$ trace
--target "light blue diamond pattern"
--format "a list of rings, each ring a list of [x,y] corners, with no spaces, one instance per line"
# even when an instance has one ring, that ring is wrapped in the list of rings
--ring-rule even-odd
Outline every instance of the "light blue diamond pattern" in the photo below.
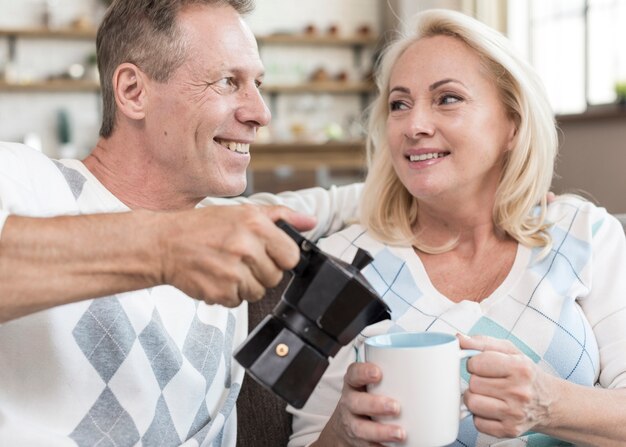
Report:
[[[551,232],[554,243],[553,249],[550,254],[539,263],[533,266],[532,270],[543,279],[544,275],[558,295],[562,295],[566,293],[575,282],[580,282],[579,274],[587,264],[591,256],[591,248],[589,244],[579,239],[557,227],[553,227]],[[533,249],[533,259],[538,255],[538,249]]]
[[[546,352],[544,358],[555,370],[561,377],[578,384],[589,386],[593,386],[596,366],[594,359],[598,359],[598,348],[591,329],[574,303],[570,301],[564,304],[554,335]]]
[[[392,312],[392,319],[397,320],[409,310],[412,306],[423,294],[419,287],[415,284],[414,280],[405,262],[386,248],[376,254],[374,261],[363,270],[363,274],[373,287],[388,305]]]

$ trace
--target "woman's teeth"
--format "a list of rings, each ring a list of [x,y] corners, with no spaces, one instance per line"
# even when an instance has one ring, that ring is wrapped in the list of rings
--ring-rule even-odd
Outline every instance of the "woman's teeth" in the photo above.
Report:
[[[219,140],[218,139],[219,144],[220,144],[232,151],[235,152],[243,154],[248,154],[249,152],[249,147],[250,145],[246,143],[230,142]]]
[[[426,154],[414,155],[410,155],[408,159],[412,162],[419,161],[423,161],[431,159],[435,159],[444,157],[448,154],[446,153],[424,153]]]

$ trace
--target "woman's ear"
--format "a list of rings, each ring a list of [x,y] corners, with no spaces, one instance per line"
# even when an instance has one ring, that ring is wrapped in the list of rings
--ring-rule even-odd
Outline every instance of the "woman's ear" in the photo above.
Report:
[[[117,109],[126,117],[133,120],[142,120],[145,116],[146,97],[145,84],[145,75],[136,65],[129,63],[123,63],[117,67],[114,73],[113,80],[113,90],[115,97]]]
[[[519,125],[517,121],[512,119],[510,122],[510,128],[507,141],[506,150],[506,151],[510,151],[514,149],[517,143],[518,133],[518,127]]]

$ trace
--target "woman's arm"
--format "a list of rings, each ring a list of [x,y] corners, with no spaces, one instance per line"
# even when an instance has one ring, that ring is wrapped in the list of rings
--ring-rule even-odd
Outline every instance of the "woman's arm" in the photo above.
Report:
[[[469,391],[463,397],[473,415],[477,430],[496,436],[518,436],[528,431],[536,431],[581,445],[622,446],[626,437],[626,239],[620,223],[602,210],[588,206],[582,210],[588,220],[592,255],[589,274],[584,280],[589,288],[589,293],[577,299],[594,332],[587,335],[595,338],[599,348],[600,359],[598,387],[581,386],[551,375],[543,371],[509,342],[485,337],[460,337],[462,348],[477,349],[486,351],[468,361],[468,370],[471,374]]]
[[[626,437],[626,389],[609,389],[581,386],[549,374],[543,371],[509,341],[483,336],[459,336],[462,349],[477,349],[485,352],[470,359],[467,364],[468,371],[471,375],[469,388],[464,394],[464,401],[474,418],[474,423],[478,431],[497,437],[518,437],[529,431],[535,431],[579,445],[587,445],[607,447],[624,445]]]

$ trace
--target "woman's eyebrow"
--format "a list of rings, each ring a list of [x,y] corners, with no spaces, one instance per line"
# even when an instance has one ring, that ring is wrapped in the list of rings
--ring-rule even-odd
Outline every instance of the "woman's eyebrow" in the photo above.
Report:
[[[449,83],[457,83],[463,85],[461,86],[466,86],[461,81],[451,78],[446,78],[435,82],[429,86],[429,91],[432,91],[444,84]]]
[[[410,94],[410,89],[405,87],[397,86],[398,87],[394,87],[388,92],[391,93],[392,93],[396,91],[403,93]]]
[[[451,78],[446,78],[435,82],[429,86],[429,91],[433,91],[439,87],[448,83],[457,83],[465,87],[465,84],[459,80]],[[390,89],[389,93],[398,92],[409,94],[411,92],[409,88],[400,86],[397,86]]]

